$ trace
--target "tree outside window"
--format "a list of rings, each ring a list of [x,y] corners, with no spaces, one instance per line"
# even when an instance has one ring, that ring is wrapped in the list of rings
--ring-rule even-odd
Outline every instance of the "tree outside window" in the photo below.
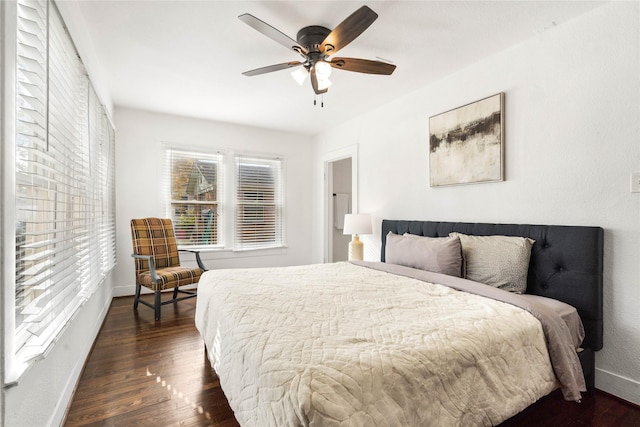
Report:
[[[178,244],[188,246],[207,246],[220,244],[218,222],[220,205],[219,188],[222,175],[222,155],[210,155],[169,150],[169,158],[171,169],[171,215]]]

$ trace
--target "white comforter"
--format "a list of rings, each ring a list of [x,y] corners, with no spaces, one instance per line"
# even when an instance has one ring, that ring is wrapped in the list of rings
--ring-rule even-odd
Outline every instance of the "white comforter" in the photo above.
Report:
[[[540,323],[528,312],[511,305],[446,287],[346,263],[294,267],[208,271],[203,275],[198,288],[196,325],[204,339],[212,365],[238,421],[244,426],[452,426],[495,425],[518,412],[557,387]]]

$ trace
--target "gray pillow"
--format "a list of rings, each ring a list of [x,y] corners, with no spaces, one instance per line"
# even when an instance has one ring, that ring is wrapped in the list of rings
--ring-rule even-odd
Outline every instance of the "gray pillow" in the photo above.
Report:
[[[465,278],[487,284],[505,290],[518,293],[525,293],[527,285],[527,278],[531,249],[535,241],[529,238],[510,236],[472,236],[454,232],[449,234],[452,237],[459,237],[461,242],[466,271]]]
[[[460,239],[456,237],[447,237],[435,238],[406,234],[402,236],[389,232],[386,239],[385,254],[385,261],[392,264],[396,264],[433,272],[445,274],[457,277],[462,277],[462,255]]]

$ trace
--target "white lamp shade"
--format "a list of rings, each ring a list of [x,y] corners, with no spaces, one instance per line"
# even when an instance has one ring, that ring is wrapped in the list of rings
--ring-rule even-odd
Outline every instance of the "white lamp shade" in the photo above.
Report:
[[[309,74],[307,69],[305,67],[301,66],[297,68],[291,73],[291,74],[298,84],[302,86],[308,74]]]
[[[368,214],[346,214],[344,220],[343,234],[348,235],[359,235],[372,234],[372,227],[371,216]]]
[[[324,61],[319,61],[314,65],[315,69],[316,75],[319,80],[328,79],[331,74],[332,70],[330,64]]]
[[[324,79],[318,79],[317,82],[318,90],[321,90],[328,89],[328,87],[330,87],[332,83],[331,82],[328,78]]]
[[[314,66],[317,82],[317,86],[319,90],[324,90],[328,88],[332,84],[329,79],[332,71],[330,64],[324,61],[318,61]]]

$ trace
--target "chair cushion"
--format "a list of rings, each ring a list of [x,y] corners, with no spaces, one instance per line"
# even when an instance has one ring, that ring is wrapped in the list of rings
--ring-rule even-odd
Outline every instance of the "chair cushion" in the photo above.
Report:
[[[152,279],[149,271],[145,271],[137,275],[136,284],[147,287],[155,291],[158,290],[163,290],[185,285],[197,283],[205,270],[198,268],[182,267],[178,266],[159,269],[156,269],[156,272],[162,281],[162,284],[154,283]]]

